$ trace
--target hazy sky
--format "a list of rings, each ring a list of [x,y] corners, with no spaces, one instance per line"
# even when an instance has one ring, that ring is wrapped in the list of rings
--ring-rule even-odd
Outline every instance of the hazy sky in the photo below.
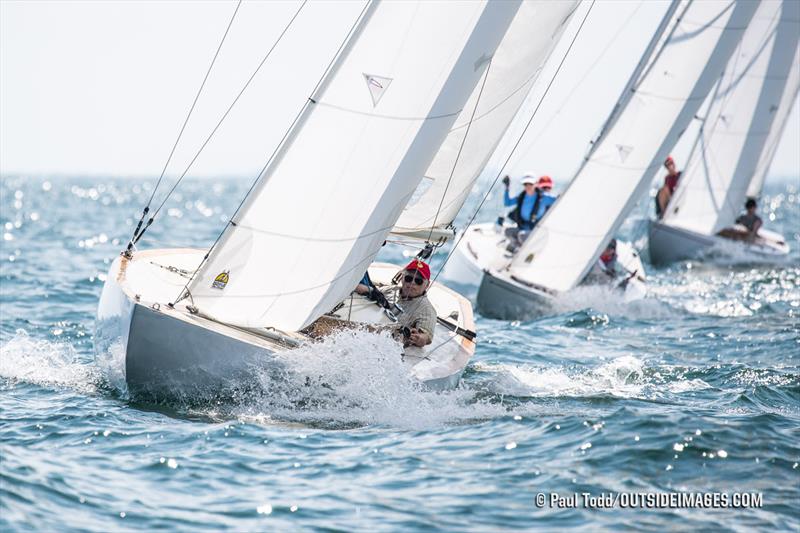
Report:
[[[0,172],[5,173],[134,176],[150,177],[159,174],[236,5],[234,1],[128,2],[0,1]],[[603,121],[665,9],[666,1],[598,1],[542,106],[511,169],[568,178]],[[362,2],[311,2],[305,7],[190,172],[190,176],[255,176],[363,6]],[[173,175],[181,173],[299,6],[296,2],[243,2],[168,173]],[[796,102],[770,175],[793,176],[800,175],[800,114]],[[588,5],[582,5],[554,56],[560,60]],[[551,78],[558,61],[551,61],[541,76]]]

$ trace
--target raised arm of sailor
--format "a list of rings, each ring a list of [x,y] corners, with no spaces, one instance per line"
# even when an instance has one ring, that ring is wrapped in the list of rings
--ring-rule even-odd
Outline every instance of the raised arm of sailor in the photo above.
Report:
[[[504,191],[504,204],[507,208],[516,204],[516,198],[512,198],[509,193],[509,189],[507,186]]]

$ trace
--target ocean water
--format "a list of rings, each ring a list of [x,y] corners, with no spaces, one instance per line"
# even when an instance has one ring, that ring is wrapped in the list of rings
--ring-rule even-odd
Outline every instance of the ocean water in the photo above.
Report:
[[[0,531],[232,530],[433,531],[700,529],[797,531],[800,525],[800,198],[796,179],[768,182],[762,212],[768,226],[784,233],[794,250],[785,264],[763,264],[744,256],[724,256],[648,269],[650,297],[625,305],[605,291],[588,289],[564,302],[557,314],[524,323],[477,318],[479,345],[459,389],[441,394],[420,390],[399,366],[399,348],[384,336],[352,332],[298,350],[297,371],[321,376],[329,386],[297,390],[270,382],[227,403],[154,405],[131,398],[119,381],[120,369],[94,360],[92,341],[95,310],[108,266],[128,238],[153,183],[124,179],[4,177],[0,195]],[[143,242],[143,246],[208,246],[236,206],[248,183],[236,180],[196,180],[185,183]],[[747,505],[735,508],[631,508],[632,495],[679,493],[744,495]],[[581,495],[628,495],[606,508],[585,506]],[[641,221],[634,215],[624,227],[628,237],[643,246]],[[399,262],[413,249],[387,249],[382,258]],[[473,295],[478,281],[457,288]],[[490,221],[497,214],[488,209],[481,217]]]

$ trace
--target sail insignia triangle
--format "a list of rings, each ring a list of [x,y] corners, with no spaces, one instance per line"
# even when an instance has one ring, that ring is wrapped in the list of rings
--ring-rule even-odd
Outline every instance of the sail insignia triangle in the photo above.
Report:
[[[617,144],[616,146],[618,151],[621,163],[624,163],[632,151],[633,150],[633,146],[623,145]]]
[[[385,92],[393,80],[393,79],[385,77],[363,73],[373,103],[373,107],[377,106],[377,105]]]

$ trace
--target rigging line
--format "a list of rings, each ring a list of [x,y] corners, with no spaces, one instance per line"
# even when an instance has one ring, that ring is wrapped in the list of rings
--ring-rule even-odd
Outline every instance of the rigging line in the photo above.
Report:
[[[308,0],[303,0],[303,2],[294,14],[254,71],[215,126],[203,143],[188,165],[167,193],[145,226],[132,243],[137,243],[162,209],[172,194],[189,171],[221,125],[258,73],[298,16]]]
[[[497,174],[492,183],[456,242],[448,253],[439,269],[431,282],[434,283],[439,276],[465,235],[499,179],[522,140],[524,136],[531,124],[559,73],[579,35],[595,4],[596,0],[592,0],[592,2],[558,66],[553,76],[549,82],[542,95],[532,114]]]
[[[201,93],[207,81],[220,52],[223,44],[227,36],[243,0],[239,0],[232,16],[207,71],[203,80],[192,103],[186,118],[181,128],[157,182],[146,205],[150,205],[164,176],[166,171],[184,131],[199,99]]]
[[[167,168],[174,154],[178,144],[186,127],[215,63],[243,0],[239,0],[209,66],[186,117],[164,166],[149,199],[146,204],[139,222],[130,241],[131,245],[136,238],[142,226],[144,219],[149,211],[150,206],[164,176]],[[130,250],[131,246],[127,248]]]
[[[255,179],[242,199],[236,209],[214,241],[176,299],[173,304],[179,301],[189,294],[188,286],[206,262],[212,251],[219,242],[227,230],[268,167],[273,161],[283,145],[311,103],[316,103],[313,98],[327,76],[364,16],[373,0],[368,0],[353,24],[312,91],[310,96],[304,103],[267,160],[258,173]]]
[[[447,182],[438,207],[431,226],[427,241],[430,242],[431,237],[448,191],[463,149],[467,139],[488,78],[492,62],[490,59],[486,69],[478,96],[465,132],[463,137]]]

